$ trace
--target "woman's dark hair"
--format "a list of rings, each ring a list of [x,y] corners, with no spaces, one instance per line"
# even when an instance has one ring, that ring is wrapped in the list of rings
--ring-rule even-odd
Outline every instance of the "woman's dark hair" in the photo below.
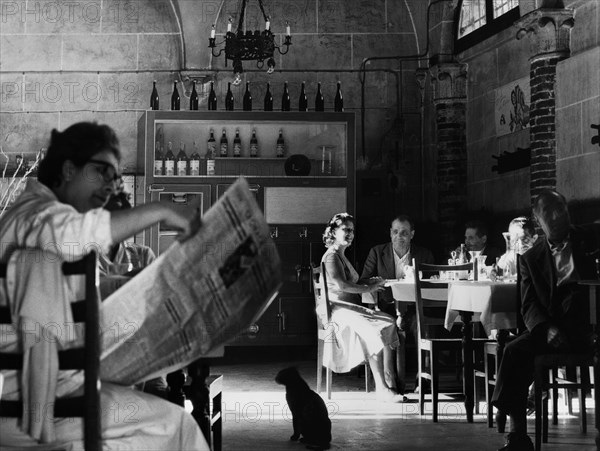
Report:
[[[334,244],[335,240],[334,236],[337,229],[342,226],[346,222],[351,222],[355,225],[355,221],[353,216],[345,212],[336,214],[332,217],[328,223],[326,228],[323,234],[323,241],[326,247],[328,248]]]
[[[65,161],[69,160],[77,167],[82,167],[97,154],[103,151],[110,150],[119,161],[121,157],[118,139],[113,129],[107,125],[100,125],[94,122],[82,122],[72,125],[62,132],[52,129],[50,142],[46,156],[40,163],[38,174],[38,180],[43,184],[51,188],[58,186],[62,179],[62,168]]]

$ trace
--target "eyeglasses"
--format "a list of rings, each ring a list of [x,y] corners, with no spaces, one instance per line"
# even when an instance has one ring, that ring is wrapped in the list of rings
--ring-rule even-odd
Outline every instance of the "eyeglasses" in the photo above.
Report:
[[[105,183],[115,182],[118,186],[122,179],[122,175],[118,173],[116,168],[110,163],[101,160],[91,159],[85,162],[94,165],[98,173],[102,178]]]

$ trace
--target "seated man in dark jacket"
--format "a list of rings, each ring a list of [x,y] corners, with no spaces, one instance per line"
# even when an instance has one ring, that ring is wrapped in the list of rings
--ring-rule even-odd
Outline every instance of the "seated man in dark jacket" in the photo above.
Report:
[[[362,280],[377,276],[386,279],[399,279],[404,278],[405,265],[412,265],[413,258],[419,263],[433,263],[434,259],[431,251],[411,243],[415,234],[414,223],[407,215],[400,215],[393,219],[390,229],[390,242],[375,246],[371,249],[365,262],[361,277]],[[397,312],[391,288],[387,287],[383,292],[379,293],[378,302],[379,309],[386,313],[398,318],[397,323],[401,331],[409,329],[416,337],[416,319],[414,303],[403,303]],[[401,379],[396,386],[403,394],[404,380],[403,355],[398,354],[397,373]],[[399,353],[403,353],[402,346],[397,349]]]
[[[594,257],[600,250],[600,223],[572,227],[565,197],[555,191],[547,190],[539,194],[533,205],[533,213],[546,236],[535,243],[533,247],[522,255],[520,268],[521,282],[522,313],[527,331],[507,345],[499,370],[492,402],[499,410],[510,415],[511,429],[505,445],[500,451],[527,451],[535,449],[527,434],[526,407],[529,386],[533,380],[533,364],[535,355],[554,352],[584,351],[591,346],[588,312],[587,292],[577,284],[578,280],[595,278]]]

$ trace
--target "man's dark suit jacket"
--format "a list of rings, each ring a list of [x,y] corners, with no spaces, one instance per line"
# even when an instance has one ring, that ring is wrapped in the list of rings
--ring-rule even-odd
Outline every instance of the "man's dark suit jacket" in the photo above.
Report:
[[[388,243],[375,246],[371,249],[365,262],[361,277],[361,279],[378,276],[387,279],[392,279],[396,278],[395,267],[392,243]],[[427,249],[412,244],[409,252],[408,261],[412,262],[413,257],[419,263],[425,263],[434,264],[434,259],[432,253]],[[393,303],[394,301],[391,290],[388,286],[379,296],[380,302],[389,303]]]
[[[561,328],[561,312],[568,312],[574,302],[587,302],[587,295],[584,290],[579,299],[564,295],[569,291],[557,288],[557,277],[553,257],[547,240],[543,238],[535,243],[533,247],[522,255],[520,269],[522,306],[521,310],[526,327],[529,331],[533,331],[536,326],[543,324],[547,325],[553,324]],[[574,265],[580,279],[595,279],[595,259],[600,257],[600,223],[578,226],[572,226],[569,236],[572,248]]]

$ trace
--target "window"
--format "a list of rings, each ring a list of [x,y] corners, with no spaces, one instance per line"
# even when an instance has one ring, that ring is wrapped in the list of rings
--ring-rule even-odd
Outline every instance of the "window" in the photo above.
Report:
[[[457,9],[456,32],[456,51],[459,52],[480,42],[508,27],[519,17],[519,0],[461,0]]]

